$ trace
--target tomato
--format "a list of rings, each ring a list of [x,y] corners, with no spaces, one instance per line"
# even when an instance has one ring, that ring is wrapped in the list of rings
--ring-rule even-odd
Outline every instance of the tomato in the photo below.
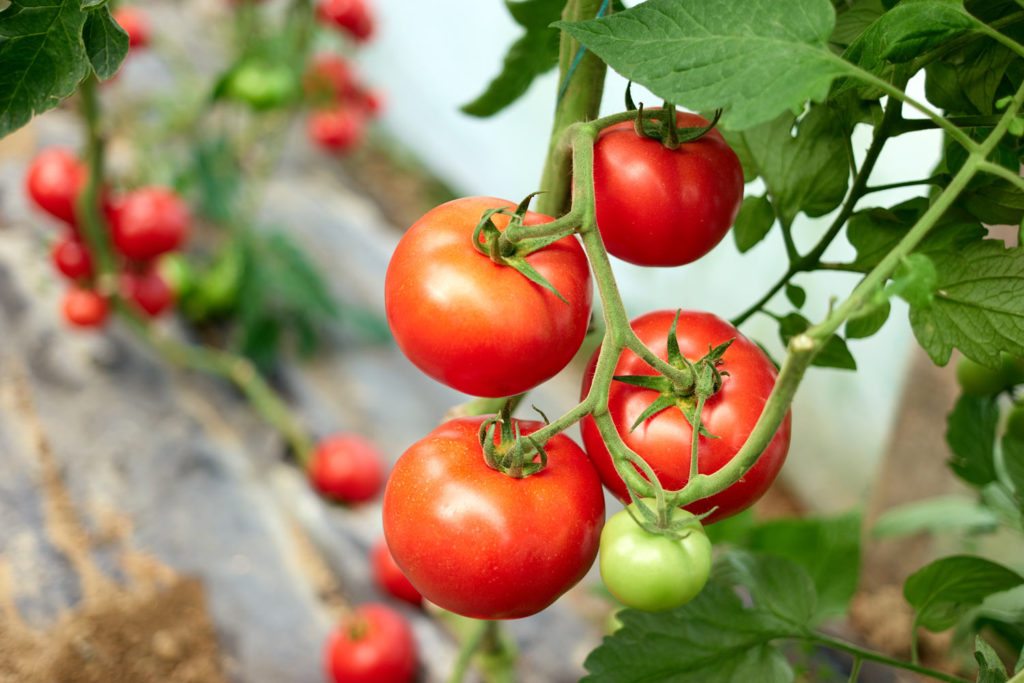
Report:
[[[307,122],[307,130],[310,137],[316,144],[327,151],[339,153],[350,151],[362,141],[365,132],[366,122],[364,112],[354,107],[334,107],[329,109],[322,109],[311,112]]]
[[[593,173],[597,224],[608,252],[628,262],[646,266],[677,266],[694,261],[707,253],[722,240],[735,219],[742,201],[744,181],[740,161],[719,132],[714,129],[695,141],[684,143],[674,150],[667,149],[660,141],[642,137],[635,132],[633,121],[614,125],[602,131],[595,144]],[[678,111],[677,122],[682,127],[706,126],[708,122],[698,115]]]
[[[296,85],[295,75],[287,65],[253,61],[249,61],[242,64],[230,74],[225,85],[225,92],[228,97],[246,104],[257,110],[267,110],[279,107],[287,103],[295,93]]]
[[[359,90],[357,80],[348,61],[333,53],[322,53],[313,57],[308,65],[302,81],[304,91],[309,98],[315,101],[330,102],[337,102],[352,98],[357,94]]]
[[[165,187],[151,186],[131,191],[109,206],[108,215],[114,247],[122,254],[131,259],[145,261],[177,248],[183,244],[190,228],[191,216],[188,206],[176,193]]]
[[[90,288],[74,285],[65,292],[62,308],[65,319],[74,326],[83,327],[97,327],[102,325],[108,316],[109,308],[106,299],[94,290]]]
[[[604,499],[599,479],[581,449],[565,435],[556,435],[546,443],[547,466],[538,473],[517,479],[490,468],[485,462],[477,432],[485,417],[464,417],[446,422],[411,447],[397,460],[386,486],[383,504],[383,528],[387,543],[398,566],[424,598],[452,612],[479,619],[521,618],[543,610],[583,577],[595,559],[604,512]],[[543,426],[540,422],[516,421],[523,434],[530,434]]]
[[[403,573],[394,560],[384,540],[380,539],[372,548],[370,557],[374,580],[378,589],[387,594],[416,606],[420,606],[422,602],[422,596]]]
[[[388,265],[385,283],[386,316],[398,346],[419,369],[440,382],[468,394],[491,397],[509,396],[528,390],[553,376],[568,364],[582,343],[589,321],[592,297],[588,263],[579,242],[571,235],[529,255],[526,259],[567,301],[563,301],[510,266],[499,265],[473,248],[472,233],[485,209],[513,206],[507,201],[489,197],[472,197],[453,200],[427,212],[403,235]],[[549,222],[552,218],[528,211],[524,222],[529,225]],[[500,231],[506,227],[509,217],[498,214],[493,219]]]
[[[142,312],[151,317],[157,316],[170,308],[174,302],[174,295],[170,286],[158,270],[151,269],[141,273],[134,273],[128,272],[122,273],[121,280],[122,293],[125,298],[133,302]]]
[[[88,178],[88,168],[70,150],[59,147],[50,147],[41,152],[31,161],[26,174],[26,189],[29,196],[40,208],[74,227],[77,223],[75,213],[75,205],[79,196],[84,189]]]
[[[70,232],[55,241],[51,249],[51,258],[58,271],[71,280],[92,278],[93,274],[92,260],[87,247],[78,239],[74,233]]]
[[[339,433],[321,440],[317,445],[308,466],[308,475],[313,487],[323,495],[341,502],[352,503],[364,502],[376,496],[384,482],[383,457],[378,448],[366,438],[354,433]]]
[[[706,401],[701,418],[702,427],[717,438],[700,437],[699,442],[699,473],[710,474],[718,471],[734,457],[752,430],[775,383],[776,368],[762,350],[727,322],[710,313],[682,310],[676,327],[680,352],[694,362],[707,353],[709,347],[734,339],[719,368],[725,375],[720,389]],[[613,380],[608,397],[608,410],[617,430],[625,443],[652,467],[666,489],[680,489],[689,479],[692,429],[682,411],[675,407],[669,407],[650,417],[630,432],[633,423],[660,394],[656,391]],[[791,415],[786,418],[758,461],[739,481],[724,491],[686,506],[692,513],[701,514],[717,506],[717,510],[703,521],[709,524],[733,515],[749,507],[766,491],[782,467],[789,447]],[[581,424],[584,445],[607,488],[621,500],[629,502],[626,486],[615,470],[611,457],[592,418],[588,415]],[[630,324],[642,342],[662,359],[667,359],[667,336],[676,312],[665,310],[648,313],[633,320]],[[616,364],[615,375],[655,375],[655,371],[631,351],[624,351]],[[591,359],[584,377],[582,390],[584,395],[590,390],[598,351]]]
[[[356,100],[361,108],[371,117],[375,117],[380,115],[384,108],[384,96],[380,91],[369,89],[360,89],[356,97]]]
[[[128,35],[130,48],[145,47],[150,43],[150,25],[147,16],[137,8],[129,6],[120,6],[112,12],[114,19]]]
[[[407,683],[415,679],[418,665],[417,645],[411,629],[405,618],[397,611],[383,604],[369,603],[359,606],[343,618],[340,624],[329,635],[325,649],[325,667],[329,679],[338,683]]]
[[[360,42],[368,40],[372,35],[374,27],[373,19],[364,0],[321,0],[317,6],[317,18],[324,24],[341,29],[355,40]]]
[[[650,532],[640,527],[626,510],[620,510],[608,520],[601,533],[599,569],[605,585],[614,596],[627,606],[646,611],[664,611],[677,608],[693,599],[707,583],[711,571],[712,545],[700,523],[691,513],[684,510],[675,511],[673,521],[685,516],[694,520],[684,529],[685,537],[675,538]],[[653,500],[644,499],[645,503],[653,509]],[[636,503],[629,505],[636,512]]]
[[[1016,385],[1024,382],[1024,360],[1015,357],[1003,351],[1001,355],[1001,364],[999,369],[993,369],[962,356],[956,366],[956,377],[964,394],[981,397],[995,395]]]

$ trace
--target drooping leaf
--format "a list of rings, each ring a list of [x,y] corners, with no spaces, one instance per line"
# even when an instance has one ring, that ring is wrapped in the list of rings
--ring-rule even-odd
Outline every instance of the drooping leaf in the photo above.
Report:
[[[972,607],[978,605],[990,595],[1011,589],[1024,583],[1024,578],[1016,572],[1001,565],[976,556],[960,555],[940,559],[928,565],[909,576],[904,584],[904,598],[915,608],[917,624],[935,632],[942,631],[951,627]]]
[[[1005,667],[997,653],[979,634],[975,641],[975,651],[974,655],[979,668],[977,683],[1005,683],[1008,679]]]
[[[888,319],[891,309],[890,303],[886,300],[880,305],[871,307],[862,315],[850,318],[846,323],[845,330],[847,339],[867,338],[878,332]]]
[[[806,292],[802,287],[788,282],[785,288],[785,294],[787,298],[797,309],[802,308],[807,298]]]
[[[853,72],[850,67],[831,53],[827,46],[836,18],[829,0],[793,0],[783,3],[760,0],[733,0],[727,3],[710,3],[699,0],[650,0],[619,14],[581,22],[556,24],[582,43],[621,75],[650,89],[655,95],[697,112],[724,109],[723,125],[738,131],[776,118],[782,112],[801,107],[806,100],[823,101],[834,77]]]
[[[956,475],[965,481],[976,486],[982,486],[996,480],[994,455],[996,432],[999,416],[998,404],[992,397],[977,397],[962,394],[947,418],[946,440],[953,454],[949,464]]]
[[[127,55],[129,48],[128,35],[113,18],[108,6],[104,6],[88,14],[83,31],[83,39],[88,57],[99,80],[106,80],[114,75]]]
[[[1024,298],[1019,295],[1024,285],[1024,248],[1004,249],[1002,241],[982,240],[970,243],[957,250],[934,251],[929,253],[938,276],[937,291],[929,307],[911,307],[910,321],[917,340],[937,365],[947,364],[954,346],[976,361],[994,368],[1000,361],[1000,350],[1024,357]]]
[[[493,115],[505,108],[525,93],[535,78],[557,66],[560,39],[559,32],[549,26],[560,18],[566,0],[507,0],[506,5],[516,22],[525,29],[524,34],[510,46],[505,58],[501,72],[494,78],[482,94],[462,107],[462,111],[473,116],[484,117]]]
[[[774,211],[768,198],[755,196],[746,196],[743,200],[732,230],[736,246],[741,253],[749,250],[762,240],[769,232],[775,219]]]
[[[993,115],[997,91],[1011,62],[1015,59],[1014,52],[986,36],[972,41],[932,62],[926,66],[925,92],[929,102],[951,113]]]

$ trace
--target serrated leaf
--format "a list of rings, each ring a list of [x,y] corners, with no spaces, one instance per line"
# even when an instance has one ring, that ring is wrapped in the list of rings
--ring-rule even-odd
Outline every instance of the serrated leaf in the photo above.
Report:
[[[109,7],[105,6],[88,14],[82,36],[87,54],[94,71],[100,80],[106,80],[114,75],[127,55],[129,48],[128,35],[112,17]]]
[[[560,33],[549,25],[560,18],[566,0],[525,0],[518,2],[507,1],[506,5],[516,22],[525,29],[525,33],[511,45],[505,57],[501,72],[494,78],[482,94],[460,108],[465,113],[480,117],[492,116],[514,102],[527,91],[535,78],[555,67],[558,60]]]
[[[940,534],[979,529],[991,529],[997,527],[1000,519],[986,507],[971,499],[960,496],[943,496],[906,504],[886,511],[879,517],[872,531],[872,535],[877,538],[889,538],[924,533]]]
[[[695,111],[725,110],[723,125],[738,131],[775,118],[782,112],[801,107],[806,100],[823,101],[834,77],[853,72],[850,66],[832,54],[827,45],[834,26],[834,11],[829,0],[792,0],[783,4],[755,0],[733,0],[727,3],[710,3],[699,0],[650,0],[617,15],[575,23],[563,22],[556,24],[582,43],[621,75],[650,89],[656,96]]]
[[[807,299],[806,291],[801,287],[787,282],[785,289],[785,294],[787,298],[793,305],[797,309],[802,308]]]
[[[734,239],[738,250],[742,253],[747,251],[757,244],[768,234],[775,220],[775,215],[770,201],[766,197],[746,196],[743,200],[732,229]]]
[[[961,194],[956,205],[961,206],[984,223],[996,225],[1017,225],[1024,219],[1024,192],[1005,179],[997,178],[976,187],[970,187]]]
[[[965,481],[976,486],[982,486],[996,480],[994,457],[996,430],[999,418],[998,406],[993,398],[961,395],[947,419],[946,441],[953,453],[949,465],[956,475]]]
[[[929,101],[938,107],[954,113],[987,115],[995,113],[994,106],[997,90],[1010,64],[1015,58],[1015,54],[1008,48],[987,37],[980,37],[926,65],[925,93]]]
[[[877,306],[871,306],[867,312],[856,317],[851,317],[847,322],[845,327],[846,337],[850,339],[866,338],[872,336],[880,330],[887,320],[891,311],[891,306],[888,300]]]
[[[765,182],[775,210],[782,221],[788,224],[801,211],[810,216],[820,216],[832,210],[841,203],[846,193],[849,175],[848,148],[841,121],[828,106],[815,106],[798,121],[792,113],[785,113],[768,122],[741,132],[722,131],[730,144],[742,147],[748,156],[748,162]]]
[[[857,587],[859,576],[860,538],[860,516],[857,512],[838,516],[775,520],[757,525],[749,533],[747,545],[750,549],[784,558],[801,566],[808,574],[813,582],[817,599],[817,606],[809,620],[816,622],[844,614]]]
[[[979,605],[988,596],[1024,584],[1024,577],[1001,565],[976,556],[959,555],[940,559],[915,572],[904,582],[904,598],[916,609],[916,624],[935,632],[943,631],[953,626],[971,607]]]
[[[937,365],[946,365],[954,347],[980,363],[993,367],[1000,363],[1000,350],[1024,357],[1024,297],[1019,296],[1024,282],[1024,248],[1005,249],[1001,241],[981,240],[966,245],[955,251],[933,251],[930,255],[938,275],[938,290],[929,308],[911,307],[910,321],[917,340]]]
[[[880,0],[855,0],[851,3],[841,3],[837,8],[836,24],[831,37],[831,42],[845,47],[852,43],[886,11]]]
[[[979,634],[975,640],[975,651],[974,655],[979,669],[977,683],[1005,683],[1008,679],[1005,667],[997,653]]]
[[[620,617],[625,627],[606,639],[587,658],[584,665],[590,673],[583,681],[615,683],[626,680],[655,680],[685,683],[706,683],[710,681],[757,681],[761,683],[792,683],[794,675],[782,651],[771,642],[779,638],[799,637],[806,632],[804,623],[791,619],[788,615],[806,613],[814,601],[813,584],[802,568],[785,560],[768,556],[730,553],[730,559],[718,563],[707,586],[693,601],[674,611],[663,613],[647,613],[631,610],[621,612]],[[733,588],[739,581],[747,587],[754,604],[746,607]]]
[[[23,125],[34,115],[51,109],[73,93],[77,85],[89,72],[90,66],[82,36],[86,15],[81,9],[79,0],[14,0],[0,12],[0,134],[1,138]]]

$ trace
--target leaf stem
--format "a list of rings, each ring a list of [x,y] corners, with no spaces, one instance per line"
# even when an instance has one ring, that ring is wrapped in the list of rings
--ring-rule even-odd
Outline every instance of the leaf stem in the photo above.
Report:
[[[923,675],[936,680],[944,681],[948,683],[967,683],[966,679],[904,661],[888,657],[879,653],[864,649],[850,643],[836,639],[815,632],[805,636],[807,641],[851,654],[860,660],[865,660],[877,662],[896,668],[902,669]]]
[[[1008,181],[1014,185],[1020,190],[1024,190],[1024,178],[1003,166],[987,160],[982,160],[978,166],[978,170],[998,176]]]
[[[863,663],[863,658],[859,655],[855,655],[853,665],[851,669],[850,675],[848,679],[848,683],[857,683],[858,676]]]

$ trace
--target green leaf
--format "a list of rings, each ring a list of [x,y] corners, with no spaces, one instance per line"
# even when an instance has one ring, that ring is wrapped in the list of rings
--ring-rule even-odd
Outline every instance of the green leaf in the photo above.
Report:
[[[785,289],[785,294],[788,300],[798,309],[802,307],[806,301],[806,291],[801,287],[787,282]]]
[[[842,338],[834,334],[826,340],[821,349],[811,362],[814,366],[856,370],[856,362]],[[788,344],[790,339],[810,327],[809,321],[798,313],[794,312],[785,316],[779,320],[779,331],[783,344]]]
[[[906,504],[886,511],[879,517],[872,531],[872,535],[877,538],[887,538],[905,536],[921,533],[937,534],[984,529],[988,530],[996,528],[1000,520],[991,510],[974,500],[959,496],[943,496]]]
[[[733,236],[738,250],[742,253],[748,251],[763,239],[769,232],[775,219],[774,211],[770,202],[766,197],[746,196],[743,200],[733,226]]]
[[[997,653],[979,634],[975,640],[975,651],[974,655],[979,668],[977,683],[1005,683],[1008,679],[1005,667]]]
[[[27,123],[33,115],[51,109],[73,93],[78,83],[89,73],[90,65],[82,37],[86,15],[81,9],[79,0],[13,0],[0,14],[0,124],[0,138]]]
[[[926,70],[925,92],[929,101],[938,107],[953,113],[989,115],[995,113],[994,107],[997,91],[1009,65],[1015,58],[1015,54],[1008,48],[987,37],[980,37],[928,64]]]
[[[853,72],[850,66],[831,53],[827,46],[836,19],[830,0],[793,0],[783,3],[756,0],[732,0],[727,3],[710,3],[699,0],[649,0],[620,14],[575,23],[563,22],[556,23],[624,77],[645,86],[661,98],[695,111],[725,110],[723,125],[738,131],[773,119],[786,110],[800,109],[807,100],[824,101],[834,77]]]
[[[994,367],[1001,362],[1000,351],[1005,351],[1017,356],[1024,356],[1024,297],[1019,296],[1024,282],[1024,248],[1004,249],[1002,241],[982,240],[964,246],[956,251],[934,251],[929,254],[938,275],[938,290],[929,308],[911,306],[910,317],[912,328],[918,341],[937,365],[947,364],[954,346],[979,363]]]
[[[1005,179],[997,178],[976,187],[970,187],[961,194],[957,201],[957,205],[961,206],[984,223],[996,225],[1017,225],[1024,219],[1024,192]]]
[[[718,563],[707,586],[693,601],[674,611],[663,613],[646,613],[627,609],[619,614],[625,627],[603,641],[586,659],[585,666],[590,673],[583,681],[617,683],[621,681],[670,681],[682,683],[706,683],[710,681],[757,681],[761,683],[792,683],[794,675],[782,651],[771,642],[779,638],[800,637],[806,633],[806,625],[795,617],[813,612],[813,584],[802,568],[780,558],[731,552],[726,559]],[[753,603],[746,606],[734,589],[736,583],[747,587]]]
[[[750,549],[785,558],[803,567],[813,581],[817,598],[817,608],[813,615],[814,622],[844,614],[857,587],[859,575],[860,547],[860,515],[855,512],[833,517],[815,517],[803,519],[785,519],[766,522],[753,528],[748,537],[747,545]]]
[[[109,79],[117,72],[129,49],[128,35],[113,18],[107,5],[89,13],[84,26],[83,39],[88,58],[99,80]]]
[[[855,0],[851,3],[841,3],[837,8],[836,24],[831,37],[831,42],[845,47],[852,43],[886,11],[880,0]]]
[[[996,480],[994,457],[996,430],[999,418],[998,403],[991,397],[977,397],[964,394],[958,399],[953,410],[947,418],[946,440],[952,452],[952,457],[949,462],[950,467],[958,477],[975,486],[982,486]]]
[[[1009,434],[1005,434],[1001,442],[1002,467],[1013,489],[1013,495],[1022,511],[1024,511],[1024,441],[1018,439]]]
[[[938,274],[933,263],[926,255],[919,253],[912,253],[903,259],[893,276],[893,280],[888,289],[891,294],[897,295],[905,300],[913,307],[924,309],[930,308],[938,288]]]
[[[517,2],[506,0],[506,5],[516,22],[525,29],[525,33],[513,43],[506,55],[501,72],[494,78],[482,94],[461,108],[464,113],[480,117],[492,116],[509,105],[525,93],[535,78],[557,65],[559,49],[560,33],[549,26],[560,18],[566,0],[524,0]]]
[[[970,608],[978,605],[990,595],[1011,589],[1024,583],[1024,577],[1003,566],[979,557],[960,555],[940,559],[926,566],[908,577],[904,585],[904,598],[916,609],[916,624],[935,632],[943,631],[953,626]]]
[[[828,106],[815,106],[798,122],[792,113],[785,113],[771,121],[738,133],[726,130],[723,134],[731,144],[747,150],[748,162],[764,180],[779,218],[785,223],[790,223],[800,210],[809,216],[823,216],[840,204],[845,196],[849,177],[848,148],[842,122]]]
[[[886,299],[881,305],[871,307],[862,315],[852,317],[846,322],[845,332],[848,339],[868,338],[878,332],[888,319],[891,309],[890,303]]]

